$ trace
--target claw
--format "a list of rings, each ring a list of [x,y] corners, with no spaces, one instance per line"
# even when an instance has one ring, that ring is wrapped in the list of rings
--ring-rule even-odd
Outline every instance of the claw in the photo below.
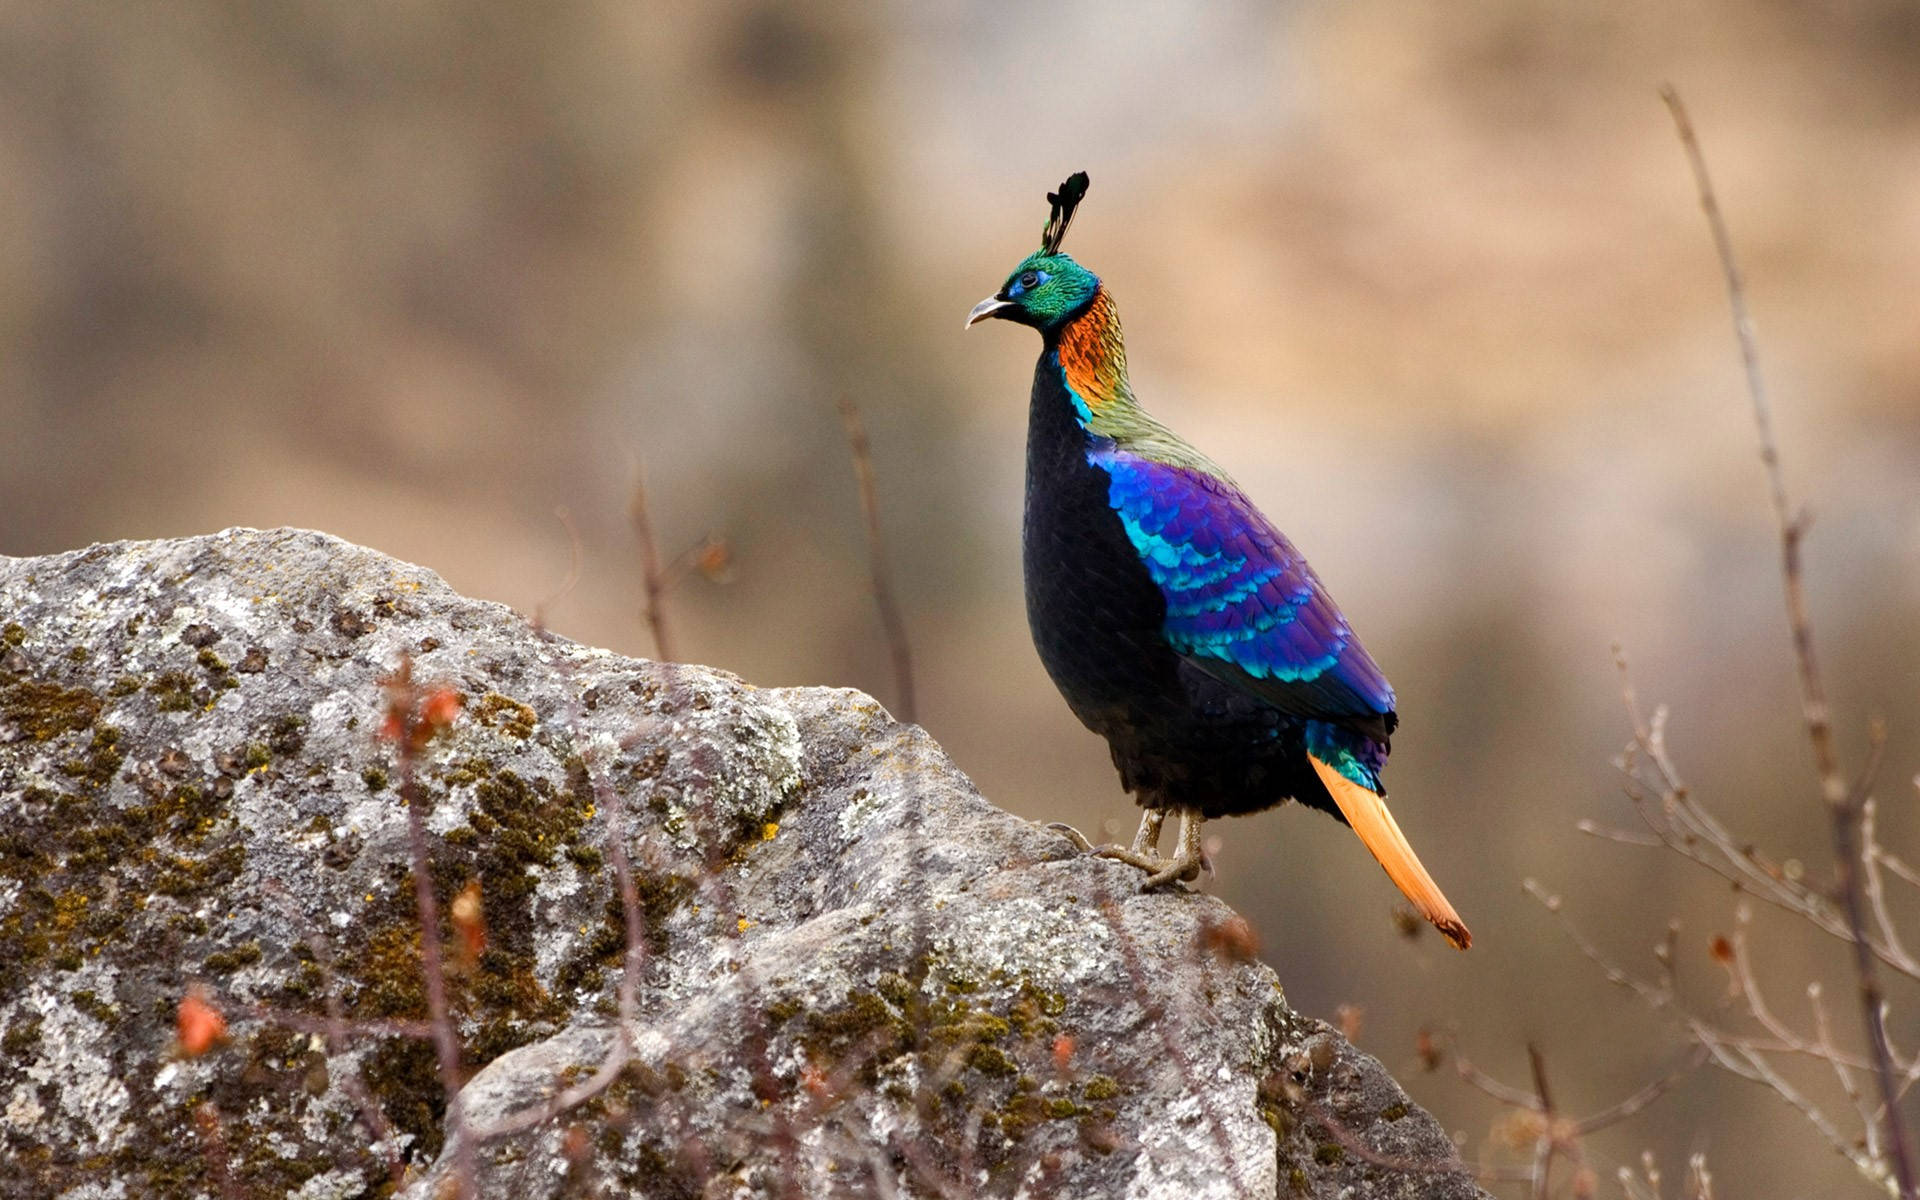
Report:
[[[1063,822],[1048,822],[1046,828],[1061,834],[1074,844],[1077,849],[1083,852],[1091,853],[1096,851],[1096,847],[1082,834],[1074,827]]]
[[[1095,848],[1092,853],[1098,856],[1126,863],[1150,873],[1159,871],[1167,866],[1167,860],[1161,858],[1156,854],[1143,854],[1115,844]]]

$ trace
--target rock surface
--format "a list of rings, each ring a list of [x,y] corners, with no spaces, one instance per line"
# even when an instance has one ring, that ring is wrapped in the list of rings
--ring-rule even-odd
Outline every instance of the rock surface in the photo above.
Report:
[[[1061,838],[986,803],[927,736],[851,690],[754,688],[718,671],[627,659],[540,632],[506,608],[461,598],[431,573],[314,532],[231,530],[211,537],[109,545],[0,567],[0,1195],[84,1197],[440,1195],[466,1156],[487,1196],[1478,1197],[1445,1135],[1372,1058],[1288,1008],[1273,972],[1247,955],[1230,911],[1205,895],[1138,895],[1132,869],[1075,855]],[[383,680],[405,658],[419,681],[458,689],[461,712],[415,763],[440,911],[476,880],[484,947],[443,922],[471,1123],[494,1126],[585,1083],[617,1047],[633,1056],[611,1085],[554,1119],[491,1141],[443,1137],[445,1106],[431,1042],[417,1035],[426,1007],[400,762],[382,729]],[[631,1021],[616,1017],[627,931],[611,868],[612,809],[637,875],[644,966]],[[195,985],[227,1016],[228,1038],[208,1054],[182,1056],[175,1009]],[[333,1042],[321,1030],[330,997],[354,1025]]]

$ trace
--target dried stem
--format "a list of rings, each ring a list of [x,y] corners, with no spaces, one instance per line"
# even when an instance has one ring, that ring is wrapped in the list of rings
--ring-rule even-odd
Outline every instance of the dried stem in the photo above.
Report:
[[[629,519],[635,533],[641,560],[643,593],[642,614],[649,627],[657,659],[672,662],[673,653],[663,606],[667,580],[662,567],[647,500],[643,468],[636,459],[633,487],[629,502]]]
[[[555,506],[554,516],[560,521],[568,536],[569,542],[569,568],[556,590],[537,605],[532,618],[532,624],[536,631],[544,630],[547,626],[547,614],[549,610],[570,596],[577,586],[582,576],[584,555],[582,543],[577,527],[568,508],[564,506]]]
[[[1812,625],[1803,590],[1801,547],[1808,520],[1790,510],[1744,284],[1697,137],[1679,94],[1669,85],[1661,90],[1691,167],[1724,273],[1773,508],[1780,533],[1784,595],[1801,686],[1803,718],[1831,820],[1838,889],[1853,942],[1860,1001],[1885,1112],[1885,1147],[1902,1200],[1916,1200],[1915,1173],[1897,1110],[1898,1085],[1883,1018],[1883,1002],[1872,951],[1865,936],[1865,902],[1859,851],[1860,807],[1839,763],[1826,695],[1814,649]]]
[[[898,715],[910,724],[917,721],[911,654],[906,628],[893,589],[881,528],[879,505],[872,466],[870,443],[858,408],[851,396],[842,392],[838,402],[839,413],[846,432],[865,521],[865,533],[868,550],[870,582],[889,650],[895,677]]]
[[[1565,1155],[1578,1173],[1585,1171],[1586,1155],[1581,1139],[1637,1115],[1704,1064],[1710,1058],[1707,1046],[1697,1043],[1673,1070],[1610,1106],[1577,1120],[1563,1117],[1555,1107],[1548,1084],[1544,1058],[1537,1045],[1528,1044],[1531,1089],[1517,1087],[1498,1080],[1456,1056],[1456,1068],[1463,1080],[1507,1107],[1538,1114],[1532,1161],[1524,1171],[1484,1166],[1479,1173],[1483,1179],[1529,1183],[1533,1197],[1544,1198],[1550,1194],[1551,1170],[1555,1156]],[[1649,1167],[1653,1196],[1658,1197],[1658,1174]],[[1634,1195],[1630,1172],[1621,1177],[1630,1194]]]
[[[633,1026],[638,1018],[637,987],[646,962],[645,923],[626,847],[623,800],[618,790],[607,783],[603,772],[590,758],[585,767],[597,804],[605,814],[607,853],[613,867],[622,906],[625,935],[625,956],[617,996],[619,1018],[608,1054],[591,1076],[576,1085],[556,1093],[544,1104],[529,1107],[491,1125],[470,1127],[469,1134],[477,1145],[537,1127],[603,1092],[618,1079],[633,1056]]]
[[[440,924],[425,830],[425,808],[416,777],[413,731],[409,727],[398,741],[399,791],[407,807],[409,848],[421,941],[421,955],[431,1029],[446,1103],[445,1138],[455,1144],[454,1183],[456,1200],[466,1200],[474,1195],[474,1166],[470,1140],[462,1136],[463,1112],[460,1046],[450,1013],[440,942]],[[409,696],[405,708],[411,719],[418,719],[417,706]]]
[[[1546,1075],[1544,1057],[1537,1044],[1530,1042],[1527,1047],[1536,1110],[1541,1114],[1540,1135],[1536,1140],[1531,1179],[1533,1200],[1548,1200],[1554,1155],[1562,1148],[1557,1128],[1559,1119],[1553,1103]],[[1577,1154],[1577,1148],[1569,1144],[1566,1148]]]
[[[209,1099],[200,1102],[193,1111],[194,1120],[200,1136],[202,1153],[216,1182],[223,1200],[244,1200],[246,1193],[232,1173],[220,1114],[214,1102]]]

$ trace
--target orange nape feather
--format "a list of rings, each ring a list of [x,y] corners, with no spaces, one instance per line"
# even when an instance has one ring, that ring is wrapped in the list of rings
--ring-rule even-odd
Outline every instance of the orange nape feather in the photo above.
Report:
[[[1419,860],[1380,796],[1344,776],[1332,766],[1309,754],[1310,763],[1354,831],[1412,905],[1455,947],[1465,951],[1471,944],[1471,934]]]

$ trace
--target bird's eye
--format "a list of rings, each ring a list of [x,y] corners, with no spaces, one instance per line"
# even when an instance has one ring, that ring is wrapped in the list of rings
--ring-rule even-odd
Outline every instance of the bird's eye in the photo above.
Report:
[[[1043,278],[1040,273],[1034,270],[1027,270],[1020,275],[1018,281],[1020,287],[1024,290],[1029,290],[1039,285]]]

